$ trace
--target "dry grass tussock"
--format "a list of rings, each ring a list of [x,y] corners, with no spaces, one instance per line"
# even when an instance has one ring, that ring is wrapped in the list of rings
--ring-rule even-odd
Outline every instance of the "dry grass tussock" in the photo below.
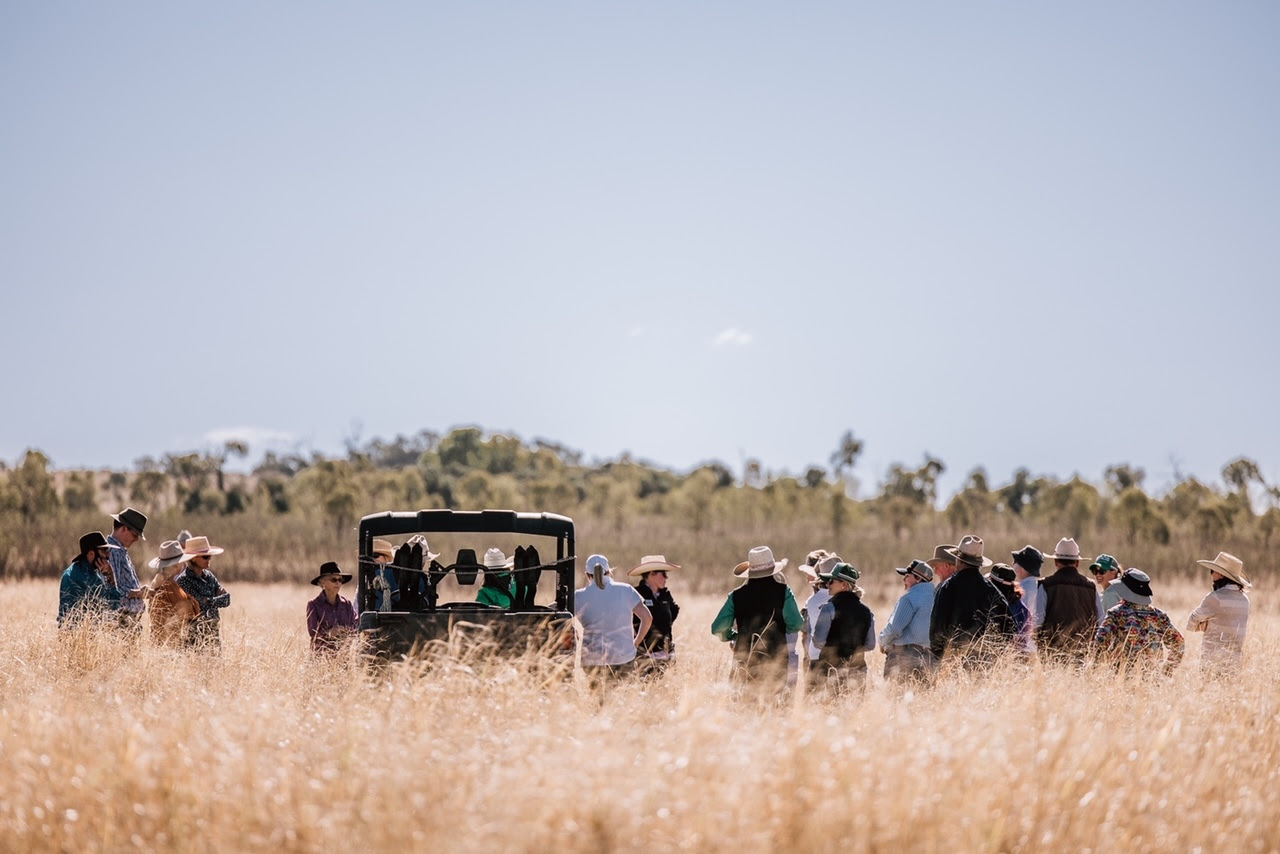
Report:
[[[367,850],[766,850],[859,851],[1274,850],[1280,843],[1280,820],[1267,801],[1280,787],[1277,616],[1256,596],[1244,676],[1230,681],[1205,681],[1199,675],[1199,641],[1190,636],[1188,660],[1172,680],[1122,680],[1107,672],[1003,667],[986,679],[955,677],[921,693],[897,695],[880,681],[878,653],[866,697],[821,703],[801,696],[781,705],[736,695],[729,685],[726,651],[707,631],[721,598],[686,596],[676,632],[682,658],[662,682],[625,682],[604,694],[536,659],[511,660],[462,649],[441,652],[430,664],[398,665],[377,676],[344,661],[316,663],[307,652],[301,613],[314,587],[238,585],[225,615],[221,658],[129,646],[112,635],[90,632],[59,639],[53,627],[57,586],[43,580],[0,585],[6,618],[0,638],[0,834],[8,850],[61,851],[179,850],[184,851],[324,850],[338,845]],[[1200,588],[1156,592],[1179,624],[1201,596]],[[882,623],[896,591],[887,585],[869,600]]]

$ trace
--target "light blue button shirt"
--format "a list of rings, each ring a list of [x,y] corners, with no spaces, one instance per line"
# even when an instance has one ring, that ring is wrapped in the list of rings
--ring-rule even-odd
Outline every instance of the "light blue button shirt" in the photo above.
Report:
[[[898,601],[879,639],[880,645],[886,648],[900,645],[915,644],[928,648],[930,644],[930,622],[935,593],[935,586],[929,582],[919,582],[912,586]]]

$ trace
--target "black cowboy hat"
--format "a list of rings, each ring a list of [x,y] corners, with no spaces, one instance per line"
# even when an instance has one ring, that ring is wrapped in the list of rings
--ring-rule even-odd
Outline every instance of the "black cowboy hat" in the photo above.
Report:
[[[126,509],[111,517],[117,524],[127,526],[138,532],[139,538],[145,540],[143,532],[147,523],[147,517],[139,511],[128,506]]]
[[[352,581],[352,575],[343,573],[337,563],[331,561],[323,564],[320,568],[319,573],[310,583],[319,587],[322,579],[326,576],[335,574],[339,575],[344,584]]]
[[[80,555],[83,555],[89,551],[103,548],[118,549],[121,547],[107,543],[106,537],[101,532],[93,531],[82,536],[79,541]]]

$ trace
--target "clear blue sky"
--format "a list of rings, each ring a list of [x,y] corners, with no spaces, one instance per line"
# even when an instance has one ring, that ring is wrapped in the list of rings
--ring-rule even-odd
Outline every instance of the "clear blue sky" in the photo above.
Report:
[[[1273,3],[872,4],[650,3],[505,4],[7,3],[0,6],[0,268],[5,316],[0,457],[10,462],[34,445],[60,465],[125,466],[140,455],[199,448],[238,433],[254,445],[337,451],[357,424],[364,439],[465,424],[561,441],[595,458],[629,453],[679,469],[715,457],[738,469],[744,456],[793,473],[825,460],[846,428],[867,442],[856,474],[869,489],[895,460],[916,465],[927,450],[948,464],[948,489],[979,464],[1001,482],[1016,468],[1097,479],[1109,462],[1143,465],[1157,488],[1179,468],[1211,479],[1228,459],[1245,453],[1279,481],[1277,275],[1280,270],[1280,7]]]

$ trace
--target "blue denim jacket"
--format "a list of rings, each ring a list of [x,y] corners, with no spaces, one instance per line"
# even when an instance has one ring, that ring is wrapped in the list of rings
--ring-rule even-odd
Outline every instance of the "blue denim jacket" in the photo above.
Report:
[[[935,587],[933,583],[921,581],[912,586],[898,601],[893,612],[879,638],[881,646],[887,648],[895,646],[913,644],[928,648],[930,644],[930,622],[935,592]]]

